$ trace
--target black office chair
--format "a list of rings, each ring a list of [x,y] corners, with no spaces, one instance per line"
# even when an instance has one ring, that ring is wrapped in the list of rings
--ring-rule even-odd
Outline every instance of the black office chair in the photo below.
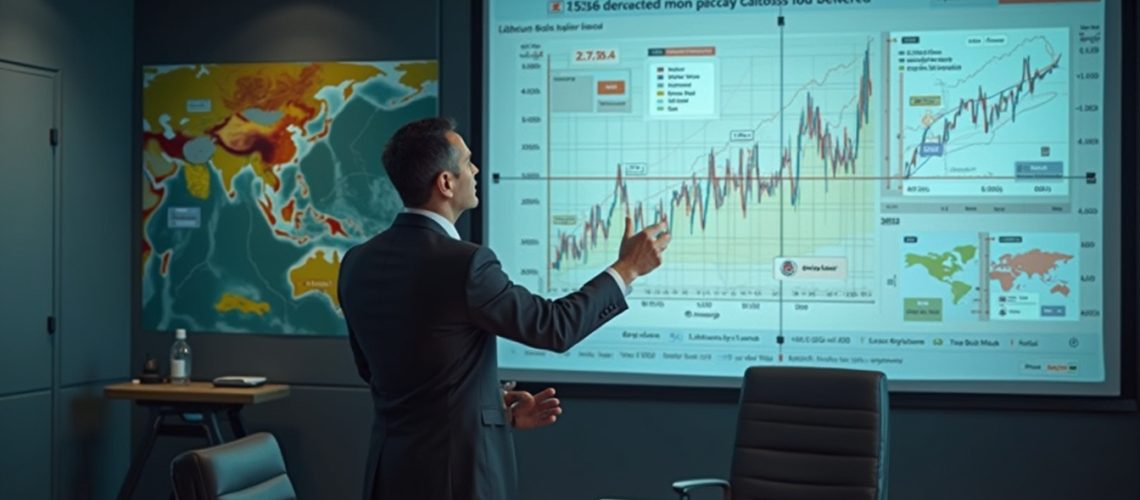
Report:
[[[887,495],[888,445],[888,397],[885,374],[873,371],[791,367],[752,367],[747,370],[742,390],[730,480],[700,479],[677,481],[672,486],[682,500],[687,500],[694,489],[717,486],[723,490],[725,499],[838,500],[885,500]]]
[[[262,432],[216,446],[184,452],[176,457],[171,464],[172,483],[174,495],[177,500],[296,500],[296,494],[287,473],[282,453],[273,435]]]

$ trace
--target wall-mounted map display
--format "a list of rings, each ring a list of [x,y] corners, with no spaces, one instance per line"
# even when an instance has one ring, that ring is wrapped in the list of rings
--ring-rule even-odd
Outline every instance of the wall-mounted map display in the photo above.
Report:
[[[339,261],[347,250],[387,227],[403,205],[380,165],[383,144],[402,124],[438,113],[438,64],[434,61],[340,62],[217,64],[144,67],[143,74],[141,250],[142,327],[147,331],[181,328],[219,332],[320,335],[345,335],[336,289]]]

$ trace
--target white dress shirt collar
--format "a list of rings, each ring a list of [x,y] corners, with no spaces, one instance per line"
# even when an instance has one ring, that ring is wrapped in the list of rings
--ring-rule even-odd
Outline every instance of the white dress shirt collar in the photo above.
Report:
[[[457,240],[461,239],[456,227],[447,219],[438,213],[428,210],[416,208],[405,207],[403,210],[404,213],[408,213],[420,215],[429,218],[435,222],[452,238]]]

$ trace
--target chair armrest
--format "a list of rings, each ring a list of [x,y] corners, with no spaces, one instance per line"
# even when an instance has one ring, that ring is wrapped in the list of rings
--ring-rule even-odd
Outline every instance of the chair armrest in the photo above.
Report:
[[[685,500],[689,498],[690,492],[696,489],[707,487],[718,487],[722,488],[725,500],[729,500],[731,496],[731,488],[729,482],[724,480],[711,478],[702,478],[700,479],[692,479],[676,481],[672,484],[672,488],[680,495],[680,499]]]

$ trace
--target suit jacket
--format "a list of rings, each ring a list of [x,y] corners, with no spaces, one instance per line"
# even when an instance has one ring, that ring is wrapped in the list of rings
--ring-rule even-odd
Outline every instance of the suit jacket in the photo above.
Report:
[[[499,384],[495,335],[541,349],[564,352],[627,307],[622,291],[614,279],[603,272],[572,294],[553,301],[533,294],[510,281],[492,251],[484,247],[450,238],[436,222],[419,214],[399,214],[392,227],[346,253],[340,267],[339,298],[348,326],[350,342],[360,376],[370,385],[375,414],[366,472],[365,499],[458,499],[501,500],[515,498],[517,481],[513,439]]]

